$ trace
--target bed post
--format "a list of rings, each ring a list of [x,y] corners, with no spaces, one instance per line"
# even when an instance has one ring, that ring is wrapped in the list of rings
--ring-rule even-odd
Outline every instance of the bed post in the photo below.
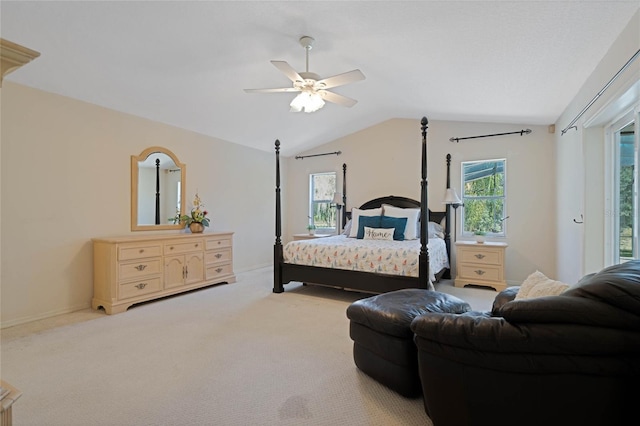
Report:
[[[284,289],[282,281],[282,272],[283,250],[281,238],[281,205],[280,182],[280,164],[279,160],[280,140],[275,140],[276,166],[276,186],[275,191],[276,195],[275,230],[274,259],[274,282],[273,293],[282,293]]]
[[[443,278],[447,279],[451,278],[451,237],[450,230],[451,232],[450,220],[451,216],[450,214],[451,208],[451,204],[447,203],[445,209],[445,220],[444,237],[447,254],[450,265],[449,269],[443,276]],[[450,189],[450,174],[451,154],[446,154],[446,189]],[[455,209],[454,212],[454,221],[456,220],[455,215]]]
[[[340,227],[341,232],[346,224],[347,209],[346,206],[346,172],[347,166],[344,162],[342,166],[343,170],[343,174],[342,203],[343,208],[342,209],[342,215],[340,219],[341,220]]]
[[[427,175],[427,134],[428,122],[427,117],[423,117],[421,121],[422,139],[422,165],[421,172],[422,176],[421,181],[421,197],[420,201],[421,205],[420,218],[420,236],[421,246],[419,256],[419,285],[429,289],[429,257],[427,247],[428,241],[427,237],[428,223],[428,198]]]

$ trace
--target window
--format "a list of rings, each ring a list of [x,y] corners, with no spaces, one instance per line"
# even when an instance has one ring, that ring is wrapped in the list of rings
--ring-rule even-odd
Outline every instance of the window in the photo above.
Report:
[[[324,173],[316,173],[310,175],[309,196],[310,201],[309,206],[309,224],[315,226],[317,230],[332,232],[336,232],[336,212],[335,205],[332,204],[334,195],[336,191],[336,172],[326,172]]]
[[[606,196],[608,206],[605,216],[605,227],[608,231],[605,236],[606,246],[610,253],[605,253],[608,264],[615,264],[639,258],[638,237],[638,188],[637,190],[639,171],[637,165],[640,140],[637,136],[637,128],[638,110],[628,113],[608,128],[608,133],[612,143],[606,145],[609,167],[612,173],[607,173]]]
[[[462,162],[462,182],[463,186],[462,199],[464,206],[462,212],[463,234],[469,235],[479,231],[494,236],[506,236],[504,221],[506,214],[506,176],[505,172],[506,166],[506,159],[466,162]]]

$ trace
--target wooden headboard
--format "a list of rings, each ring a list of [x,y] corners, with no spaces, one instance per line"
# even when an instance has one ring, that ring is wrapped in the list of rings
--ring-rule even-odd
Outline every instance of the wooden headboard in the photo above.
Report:
[[[366,202],[359,207],[361,209],[371,209],[380,207],[384,204],[389,204],[401,208],[420,208],[420,202],[406,197],[392,196],[387,196],[383,197],[380,197]],[[429,221],[435,222],[440,224],[446,216],[446,211],[434,212],[429,209]],[[347,214],[347,219],[351,219],[351,213],[350,211],[345,213]]]

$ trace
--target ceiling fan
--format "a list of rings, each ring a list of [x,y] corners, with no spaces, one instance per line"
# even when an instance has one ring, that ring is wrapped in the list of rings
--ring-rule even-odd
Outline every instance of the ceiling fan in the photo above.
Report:
[[[300,92],[290,104],[290,112],[299,112],[303,110],[308,113],[316,111],[324,106],[324,100],[347,107],[353,107],[358,101],[327,90],[336,87],[344,85],[365,79],[364,74],[358,69],[326,78],[321,79],[319,75],[309,71],[309,52],[312,47],[314,40],[311,36],[302,36],[299,41],[306,52],[306,71],[299,73],[285,61],[280,61],[272,60],[271,63],[289,78],[292,82],[294,86],[288,88],[244,89],[246,93],[267,93],[290,92]]]

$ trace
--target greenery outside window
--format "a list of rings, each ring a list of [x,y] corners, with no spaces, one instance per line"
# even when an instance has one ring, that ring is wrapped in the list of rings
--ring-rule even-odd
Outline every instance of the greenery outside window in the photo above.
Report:
[[[313,225],[317,231],[328,233],[332,233],[336,231],[336,209],[333,203],[334,194],[336,191],[336,172],[324,172],[322,173],[315,173],[310,175],[309,184],[309,225]]]
[[[462,196],[464,207],[462,211],[463,235],[484,234],[494,236],[506,236],[504,219],[506,215],[506,159],[500,159],[479,161],[462,162],[462,183],[463,187]]]

